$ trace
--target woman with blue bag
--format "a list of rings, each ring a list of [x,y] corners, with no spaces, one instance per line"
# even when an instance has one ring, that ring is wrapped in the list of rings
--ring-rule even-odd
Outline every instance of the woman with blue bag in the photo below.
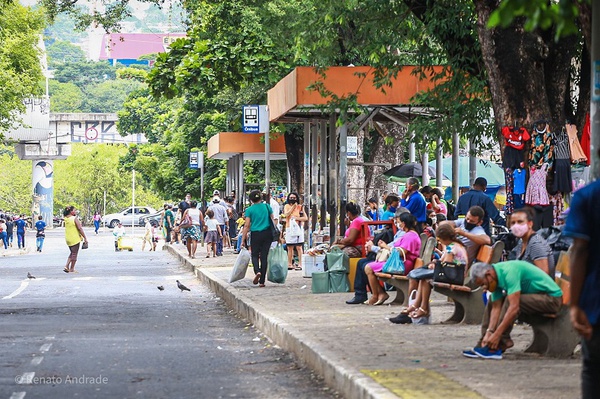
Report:
[[[421,240],[419,235],[416,231],[417,220],[413,214],[406,212],[400,215],[395,221],[398,228],[404,230],[405,234],[394,242],[392,247],[381,240],[377,245],[381,248],[389,250],[392,255],[392,248],[401,249],[404,254],[403,264],[404,266],[404,273],[408,273],[413,269],[414,263],[419,255],[421,246]],[[382,271],[383,267],[387,261],[376,261],[370,263],[365,266],[365,272],[367,276],[372,295],[366,304],[373,305],[382,305],[390,297],[387,293],[381,289],[375,273]]]

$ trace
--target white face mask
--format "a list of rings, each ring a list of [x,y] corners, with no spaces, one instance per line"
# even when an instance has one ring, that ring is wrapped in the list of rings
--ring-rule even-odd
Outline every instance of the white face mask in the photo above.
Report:
[[[431,217],[432,224],[435,224],[437,222],[437,218],[435,217]]]

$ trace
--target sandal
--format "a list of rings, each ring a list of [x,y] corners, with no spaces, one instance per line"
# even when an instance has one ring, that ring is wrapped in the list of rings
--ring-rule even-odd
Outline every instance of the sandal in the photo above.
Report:
[[[413,311],[410,315],[411,318],[416,318],[427,317],[431,314],[423,309],[424,308],[419,307],[417,310]]]
[[[387,294],[384,295],[386,296],[382,299],[379,299],[374,305],[376,306],[384,304],[389,298],[389,295]]]
[[[295,266],[294,269],[296,271],[302,271],[302,267],[300,266]]]
[[[412,313],[418,309],[412,305],[408,307],[404,307],[401,311],[400,314],[408,315]]]
[[[69,273],[69,270],[66,268],[65,268],[62,270],[66,273]]]

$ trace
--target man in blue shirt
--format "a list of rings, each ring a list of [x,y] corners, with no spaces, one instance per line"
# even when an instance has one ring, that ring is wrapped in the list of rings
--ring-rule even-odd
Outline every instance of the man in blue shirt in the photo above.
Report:
[[[25,240],[26,222],[24,219],[24,215],[20,215],[14,222],[17,229],[17,235],[18,247],[19,249],[24,248],[25,248]]]
[[[570,256],[571,289],[570,294],[571,299],[570,308],[571,320],[574,328],[582,337],[582,352],[583,358],[582,377],[582,399],[596,398],[600,389],[600,326],[600,263],[600,258],[593,249],[600,247],[600,209],[597,202],[600,197],[600,179],[576,191],[571,202],[569,214],[563,234],[574,238]]]
[[[499,211],[497,210],[489,196],[484,193],[487,187],[487,180],[482,177],[478,177],[474,182],[471,190],[460,196],[456,205],[455,212],[455,216],[465,216],[471,206],[479,206],[483,209],[485,214],[482,226],[486,233],[486,234],[490,235],[490,225],[489,220],[491,219],[495,222],[493,223],[504,226],[506,224],[505,220],[501,217]]]
[[[423,224],[426,220],[426,207],[427,207],[425,199],[419,191],[419,183],[418,179],[414,177],[410,177],[407,181],[405,190],[402,194],[402,198],[400,202],[400,206],[407,208],[411,214],[415,216],[417,220],[418,232],[422,231]]]
[[[42,252],[42,249],[45,237],[45,230],[46,224],[43,220],[43,219],[42,215],[38,216],[38,220],[35,224],[35,227],[37,231],[36,234],[36,249],[38,252]]]

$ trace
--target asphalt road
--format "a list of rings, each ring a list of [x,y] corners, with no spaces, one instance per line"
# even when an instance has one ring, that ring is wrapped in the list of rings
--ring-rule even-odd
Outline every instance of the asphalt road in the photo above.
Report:
[[[17,255],[15,249],[7,251],[0,261],[0,398],[324,398],[337,398],[337,394],[325,387],[322,381],[277,347],[251,325],[235,317],[223,303],[164,251],[141,252],[139,239],[133,252],[115,252],[110,231],[97,235],[89,231],[90,249],[80,251],[76,274],[67,274],[62,271],[68,253],[62,229],[48,232],[43,253],[31,252]],[[175,285],[177,279],[190,288],[192,292],[180,292]],[[35,246],[33,235],[27,235],[29,247]],[[28,271],[37,279],[26,279]],[[165,286],[164,292],[157,289],[158,285]]]

